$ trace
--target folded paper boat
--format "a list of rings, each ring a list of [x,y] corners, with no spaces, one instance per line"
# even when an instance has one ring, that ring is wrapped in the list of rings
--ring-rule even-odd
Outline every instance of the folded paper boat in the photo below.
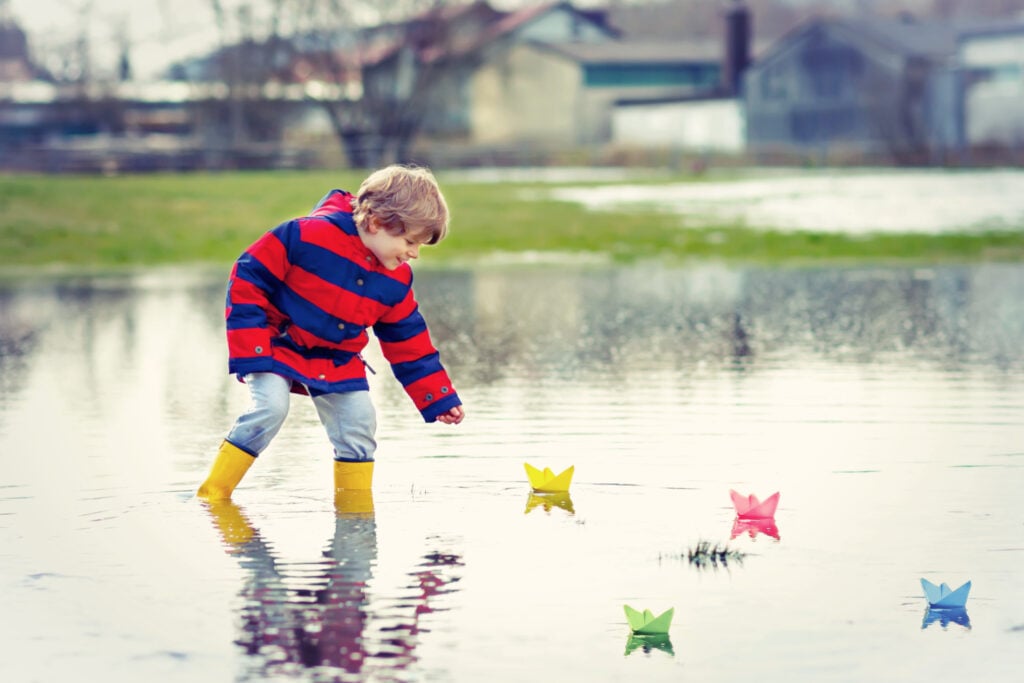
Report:
[[[937,586],[922,577],[921,582],[927,600],[931,608],[963,608],[965,606],[971,586],[971,581],[968,581],[954,591],[945,582]]]
[[[546,467],[542,471],[526,463],[523,463],[531,486],[534,491],[545,493],[553,493],[568,492],[575,466],[571,466],[556,476],[551,469]]]
[[[656,618],[648,608],[641,612],[625,604],[624,609],[631,631],[637,635],[660,635],[667,634],[669,629],[674,612],[674,608],[670,608]]]
[[[730,495],[738,516],[742,519],[765,519],[774,517],[778,505],[780,494],[776,492],[763,501],[759,501],[755,495],[743,496],[734,490],[730,490]]]

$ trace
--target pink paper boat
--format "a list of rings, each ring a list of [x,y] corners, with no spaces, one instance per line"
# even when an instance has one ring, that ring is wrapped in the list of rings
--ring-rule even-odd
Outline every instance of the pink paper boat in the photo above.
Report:
[[[778,491],[763,501],[759,501],[757,497],[752,494],[745,497],[733,490],[730,490],[730,495],[739,518],[744,519],[766,519],[774,517],[780,495]]]

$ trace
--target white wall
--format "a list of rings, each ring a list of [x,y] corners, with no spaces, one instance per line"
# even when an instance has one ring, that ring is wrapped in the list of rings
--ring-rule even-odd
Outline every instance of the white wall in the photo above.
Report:
[[[965,124],[967,141],[971,144],[999,143],[1006,144],[1024,144],[1024,32],[1019,33],[973,37],[963,42],[960,49],[961,63],[968,69],[994,69],[990,79],[974,83],[967,88],[965,107]]]
[[[612,142],[617,144],[646,147],[667,147],[683,149],[737,153],[744,149],[745,123],[741,103],[734,98],[657,104],[616,106],[612,114]]]

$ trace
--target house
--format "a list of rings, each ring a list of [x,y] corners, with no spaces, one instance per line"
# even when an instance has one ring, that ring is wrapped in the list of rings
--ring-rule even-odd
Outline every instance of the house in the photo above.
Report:
[[[30,58],[28,40],[26,34],[16,22],[8,16],[0,14],[0,83],[24,82],[34,80],[42,75],[41,70],[36,67]]]
[[[723,58],[720,45],[625,40],[608,22],[604,11],[580,9],[568,2],[542,3],[502,12],[483,0],[467,4],[441,6],[405,21],[349,31],[299,34],[287,38],[287,49],[267,43],[223,47],[215,54],[177,69],[191,81],[219,81],[233,73],[247,89],[261,76],[288,88],[294,86],[308,93],[309,108],[301,124],[308,135],[332,133],[340,137],[353,165],[372,165],[386,148],[397,149],[399,158],[418,133],[437,144],[492,148],[512,148],[535,145],[547,148],[602,144],[611,140],[614,103],[624,98],[659,99],[702,95],[719,88],[723,78]],[[343,87],[346,97],[318,97],[315,93],[327,86]],[[243,48],[257,48],[262,58],[245,58]],[[226,69],[233,63],[247,68]]]
[[[827,155],[848,152],[861,157],[908,162],[926,162],[959,143],[958,96],[951,74],[955,71],[958,32],[952,24],[876,17],[860,18],[812,19],[784,36],[746,72],[744,83],[747,149],[755,154],[778,151]]]
[[[428,134],[439,134],[473,144],[513,143],[528,140],[576,141],[575,122],[579,107],[569,92],[582,80],[579,56],[570,51],[610,43],[616,40],[617,32],[606,24],[601,13],[577,9],[567,2],[551,2],[508,12],[496,12],[487,26],[479,26],[475,36],[466,35],[466,42],[452,46],[445,57],[449,65],[444,79],[433,99],[432,115],[424,129]]]
[[[721,63],[721,68],[712,68],[718,77],[707,80],[687,93],[667,96],[627,97],[617,100],[613,106],[611,141],[619,146],[639,148],[654,148],[711,153],[737,154],[745,149],[745,122],[742,104],[738,96],[743,76],[751,61],[753,41],[750,10],[745,3],[737,1],[728,6],[723,14],[723,38],[721,42],[705,46],[703,56],[708,65]]]
[[[469,117],[466,140],[478,145],[527,144],[574,146],[606,143],[612,138],[612,115],[616,101],[625,98],[663,98],[697,94],[716,87],[722,77],[720,51],[711,46],[681,42],[658,42],[626,40],[607,24],[603,15],[580,10],[567,3],[551,3],[511,13],[493,29],[477,65],[465,85]]]
[[[483,1],[444,10],[444,30],[423,31],[423,43],[395,42],[401,33],[376,28],[378,52],[364,66],[364,88],[390,88],[401,81],[401,55],[412,47],[418,64],[437,68],[439,75],[432,85],[422,129],[427,136],[474,145],[506,145],[535,144],[569,146],[605,143],[611,138],[611,114],[615,101],[624,97],[664,97],[690,95],[716,87],[721,79],[722,59],[718,47],[677,42],[652,43],[623,40],[601,11],[580,9],[567,2],[543,3],[508,12],[496,11]],[[406,34],[418,22],[429,28],[429,21],[418,17],[405,25]]]
[[[493,56],[472,75],[471,141],[480,144],[524,142],[572,145],[588,145],[608,142],[612,136],[612,112],[616,102],[625,97],[657,98],[704,92],[716,87],[720,78],[718,57],[698,47],[682,44],[654,44],[611,40],[593,43],[528,41],[510,45]]]

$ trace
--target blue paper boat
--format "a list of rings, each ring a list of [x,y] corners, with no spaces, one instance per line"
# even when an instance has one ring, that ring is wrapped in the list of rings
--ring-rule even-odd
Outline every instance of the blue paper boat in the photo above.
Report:
[[[955,590],[951,590],[949,586],[945,583],[937,586],[922,577],[921,582],[926,598],[931,608],[935,609],[948,608],[963,608],[965,606],[971,586],[971,580],[967,582]]]

